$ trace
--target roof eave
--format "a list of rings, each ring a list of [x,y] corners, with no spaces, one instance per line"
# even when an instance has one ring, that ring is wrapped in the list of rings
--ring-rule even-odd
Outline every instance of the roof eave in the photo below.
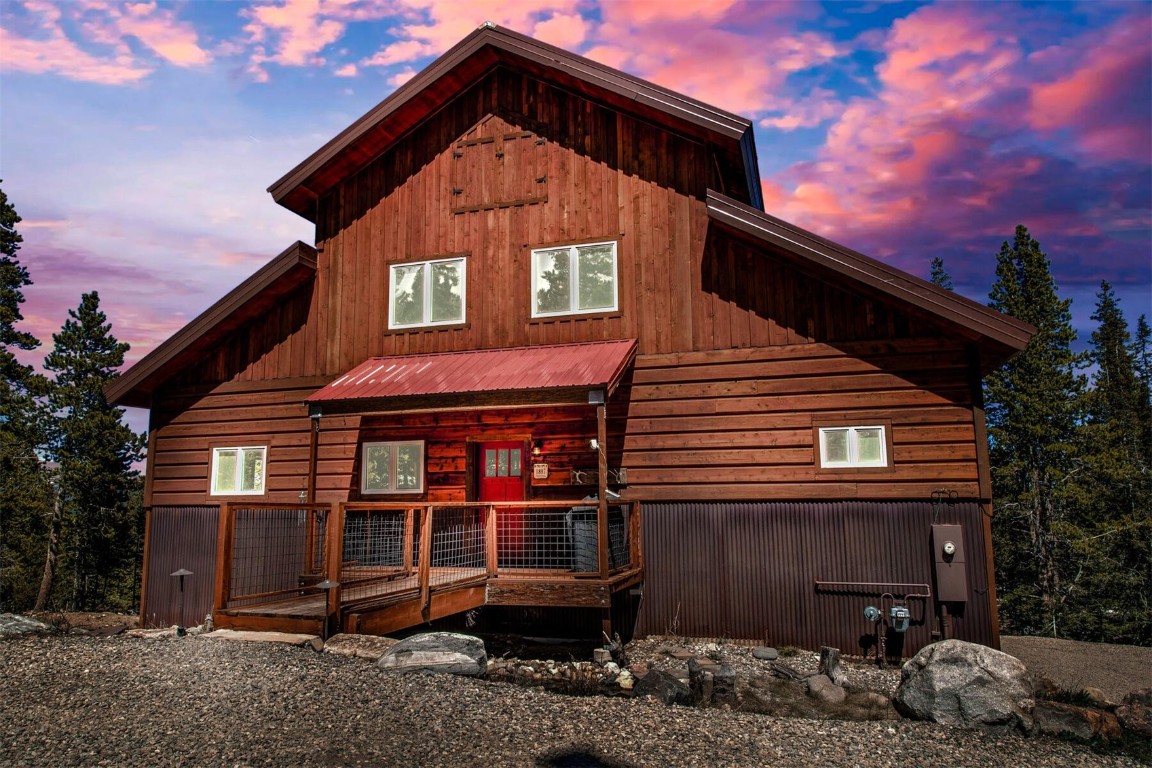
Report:
[[[105,387],[105,395],[109,402],[120,405],[146,408],[150,407],[152,394],[158,386],[192,361],[198,353],[251,317],[260,309],[296,289],[314,276],[317,266],[315,249],[305,243],[297,241],[214,304],[142,358]]]
[[[710,190],[707,199],[709,218],[754,240],[770,244],[811,262],[823,269],[835,272],[968,330],[977,337],[991,341],[1001,352],[989,358],[992,367],[1024,348],[1036,330],[1030,325],[877,260],[859,253]]]
[[[316,220],[315,202],[325,190],[310,184],[320,171],[347,151],[351,151],[375,129],[423,94],[432,94],[419,112],[397,128],[395,140],[401,138],[459,93],[481,79],[496,66],[520,61],[546,67],[614,96],[624,102],[635,102],[731,144],[732,150],[743,158],[749,198],[756,207],[762,207],[759,176],[751,122],[742,117],[716,108],[617,70],[501,27],[486,24],[469,35],[268,188],[275,201],[307,219]],[[464,69],[463,64],[473,63],[471,73],[447,89],[432,87],[439,81]],[[382,150],[376,150],[365,162],[377,157]]]

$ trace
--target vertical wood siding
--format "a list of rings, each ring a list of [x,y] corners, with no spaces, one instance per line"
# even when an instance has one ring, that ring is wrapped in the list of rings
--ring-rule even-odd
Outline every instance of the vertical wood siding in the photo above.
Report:
[[[933,583],[930,528],[936,513],[932,503],[898,502],[743,503],[739,504],[669,503],[645,505],[643,537],[647,571],[636,633],[741,638],[811,649],[827,644],[853,654],[863,654],[862,639],[874,631],[863,615],[865,605],[881,605],[880,595],[861,591],[816,590],[815,581]],[[984,547],[981,505],[959,503],[942,507],[937,522],[963,525],[968,558],[969,601],[955,618],[953,636],[977,643],[994,644],[984,563],[990,555]],[[889,649],[909,656],[932,639],[936,602],[910,600],[913,623],[906,635],[889,635]]]
[[[141,606],[141,625],[145,627],[167,627],[177,624],[187,627],[199,625],[212,608],[215,579],[216,546],[219,506],[162,506],[149,509],[148,567],[143,577],[146,586],[145,605]],[[185,577],[183,613],[180,612],[179,578],[169,574],[181,569],[190,570],[194,575]]]

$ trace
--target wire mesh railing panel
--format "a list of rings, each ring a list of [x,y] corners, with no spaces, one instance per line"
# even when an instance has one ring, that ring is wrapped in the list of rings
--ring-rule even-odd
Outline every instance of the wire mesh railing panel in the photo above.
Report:
[[[498,507],[496,531],[499,569],[515,570],[517,576],[531,577],[536,570],[539,576],[553,576],[559,573],[593,573],[599,570],[598,545],[598,508],[594,505],[579,504],[569,507]],[[630,507],[618,505],[608,508],[609,569],[629,565],[630,553],[628,536]]]
[[[405,535],[407,511],[403,509],[358,509],[350,508],[345,510],[340,578],[343,600],[353,601],[373,596],[379,592],[381,583],[410,575],[417,560],[417,551],[411,542],[406,550]]]
[[[466,576],[481,574],[486,565],[485,530],[486,507],[433,507],[431,527],[432,533],[430,564],[430,586],[445,584]]]
[[[228,608],[269,602],[296,595],[302,587],[307,586],[310,578],[319,576],[323,571],[323,542],[316,541],[317,531],[323,531],[327,511],[302,508],[233,508],[232,559]]]

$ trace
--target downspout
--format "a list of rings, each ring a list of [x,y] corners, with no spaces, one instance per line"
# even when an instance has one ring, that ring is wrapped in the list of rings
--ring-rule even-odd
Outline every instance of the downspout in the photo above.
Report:
[[[309,414],[311,427],[310,431],[308,471],[306,493],[306,503],[314,505],[316,496],[316,480],[318,441],[322,413],[318,406],[312,406]]]

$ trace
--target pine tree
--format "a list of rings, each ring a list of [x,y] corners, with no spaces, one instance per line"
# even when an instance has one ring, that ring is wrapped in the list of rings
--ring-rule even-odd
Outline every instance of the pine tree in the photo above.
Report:
[[[99,295],[95,292],[83,295],[79,308],[71,311],[61,331],[53,336],[55,349],[45,358],[45,368],[55,373],[55,386],[49,400],[57,417],[57,428],[53,437],[53,451],[60,465],[60,492],[65,524],[62,538],[72,577],[66,604],[86,610],[106,593],[108,577],[132,557],[131,540],[135,523],[128,503],[134,474],[130,467],[140,454],[141,439],[122,423],[123,410],[110,405],[103,394],[104,386],[116,378],[129,346],[117,340],[99,307]]]
[[[19,308],[24,301],[22,289],[32,283],[27,269],[20,264],[18,255],[23,239],[16,228],[21,219],[5,193],[0,188],[0,610],[23,610],[32,606],[39,567],[44,558],[43,543],[52,506],[53,491],[50,476],[42,462],[42,454],[46,441],[44,426],[45,413],[37,399],[47,391],[47,380],[19,361],[13,350],[33,351],[41,343],[32,334],[18,329],[16,325],[24,319]]]
[[[1094,366],[1093,387],[1083,395],[1083,421],[1076,432],[1077,476],[1069,486],[1078,493],[1075,525],[1067,527],[1080,578],[1069,593],[1066,608],[1066,632],[1079,639],[1129,643],[1152,642],[1152,510],[1152,475],[1146,451],[1146,392],[1138,373],[1127,324],[1111,286],[1103,281],[1092,318],[1098,325],[1090,340],[1089,356]]]
[[[996,280],[990,294],[990,305],[1036,327],[1036,334],[1022,352],[986,379],[985,388],[996,515],[993,519],[1002,619],[1014,632],[1058,632],[1069,579],[1074,580],[1075,561],[1069,559],[1068,524],[1071,516],[1067,482],[1074,469],[1073,441],[1084,378],[1076,372],[1082,360],[1071,349],[1076,334],[1071,324],[1070,301],[1059,299],[1048,259],[1024,226],[1017,226],[1013,243],[1004,243],[997,257]]]
[[[942,258],[937,256],[931,259],[930,283],[950,291],[954,289],[953,281],[946,269]]]

